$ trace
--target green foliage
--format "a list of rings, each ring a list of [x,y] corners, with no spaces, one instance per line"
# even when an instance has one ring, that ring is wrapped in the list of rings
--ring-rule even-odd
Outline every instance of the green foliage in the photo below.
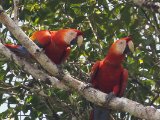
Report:
[[[74,46],[72,47],[72,51],[65,67],[72,75],[81,80],[87,82],[88,75],[91,67],[96,60],[103,59],[107,52],[109,47],[114,40],[131,34],[134,40],[133,41],[135,45],[135,54],[127,56],[124,65],[129,71],[129,81],[125,95],[128,99],[134,100],[145,105],[151,105],[157,108],[160,103],[160,99],[156,96],[160,93],[160,71],[160,43],[159,38],[160,34],[159,15],[148,9],[140,8],[129,2],[113,0],[89,0],[21,0],[19,4],[19,21],[21,22],[20,27],[24,30],[27,35],[30,35],[33,31],[43,29],[56,30],[66,28],[75,28],[83,31],[85,40],[81,48]],[[7,103],[7,109],[0,114],[0,119],[5,119],[9,118],[20,119],[20,113],[27,115],[22,117],[26,120],[41,119],[45,118],[50,119],[70,120],[74,117],[81,120],[88,120],[91,108],[89,103],[76,92],[70,91],[65,91],[49,87],[43,83],[39,82],[23,71],[23,68],[19,68],[15,63],[7,61],[2,57],[0,57],[0,104]],[[2,25],[0,37],[4,42],[10,42],[19,43]],[[2,0],[1,4],[8,14],[13,17],[13,0]],[[130,119],[135,120],[136,118],[126,113],[117,113],[113,116],[118,120],[126,120]],[[30,88],[34,89],[39,88],[51,97],[47,98],[40,96],[36,93],[31,92]]]

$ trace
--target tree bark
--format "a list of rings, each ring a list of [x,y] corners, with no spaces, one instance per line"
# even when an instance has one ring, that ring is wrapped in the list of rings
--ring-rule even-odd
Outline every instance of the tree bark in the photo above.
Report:
[[[54,76],[56,75],[59,79],[63,80],[62,82],[67,86],[74,89],[78,92],[84,97],[95,104],[103,106],[106,106],[106,101],[105,99],[106,97],[108,95],[100,91],[90,87],[90,88],[83,89],[86,85],[86,84],[72,77],[71,77],[69,73],[65,74],[66,73],[59,73],[59,70],[58,70],[56,65],[52,62],[47,57],[43,52],[40,52],[40,48],[37,47],[29,38],[12,20],[12,19],[8,17],[6,13],[3,10],[1,6],[0,8],[0,22],[4,24],[8,29],[21,43],[21,44],[25,46],[28,50],[34,57],[42,66],[45,70],[47,70],[50,74]],[[144,106],[139,103],[133,101],[126,98],[122,98],[114,97],[109,104],[109,106],[111,109],[118,110],[126,112],[128,112],[133,115],[140,118],[144,119],[153,120],[160,120],[160,112],[154,108],[149,106]],[[55,79],[52,79],[55,83],[60,81],[58,81],[55,77]],[[1,47],[0,46],[1,49],[5,49],[7,48]],[[7,54],[3,52],[2,52],[0,53]]]

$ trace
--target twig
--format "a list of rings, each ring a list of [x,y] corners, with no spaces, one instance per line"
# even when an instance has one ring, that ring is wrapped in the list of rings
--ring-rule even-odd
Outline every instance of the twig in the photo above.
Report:
[[[87,16],[88,22],[91,29],[95,38],[98,43],[96,43],[99,47],[100,48],[98,52],[100,52],[97,54],[101,54],[102,53],[102,49],[100,44],[100,40],[97,38],[99,38],[97,32],[97,31],[92,23],[93,20],[89,17],[91,16]],[[96,44],[92,42],[91,43],[92,47],[94,45],[92,44]]]
[[[158,2],[154,2],[143,0],[132,0],[135,4],[141,7],[144,7],[148,9],[151,9],[155,12],[160,13],[160,3]]]
[[[142,7],[141,9],[145,16],[148,21],[148,25],[149,24],[154,28],[157,35],[160,35],[160,32],[158,28],[156,28],[158,27],[154,25],[146,13],[145,10],[144,11]]]

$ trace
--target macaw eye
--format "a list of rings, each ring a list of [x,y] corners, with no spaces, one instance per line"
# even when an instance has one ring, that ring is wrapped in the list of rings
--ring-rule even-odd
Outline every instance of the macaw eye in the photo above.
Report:
[[[123,44],[122,40],[120,43],[121,44]]]
[[[75,32],[70,32],[71,37],[72,36],[75,35]]]

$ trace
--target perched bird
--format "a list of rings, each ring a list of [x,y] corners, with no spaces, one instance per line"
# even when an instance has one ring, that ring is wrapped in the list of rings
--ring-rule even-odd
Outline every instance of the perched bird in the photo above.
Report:
[[[114,42],[111,46],[108,52],[108,53],[104,59],[100,61],[97,61],[93,66],[91,70],[91,85],[95,88],[105,93],[109,94],[109,95],[106,99],[107,104],[111,99],[114,95],[115,96],[121,97],[123,94],[126,88],[128,76],[128,72],[127,70],[123,68],[122,63],[125,57],[125,53],[126,55],[129,51],[133,52],[134,50],[134,45],[130,36],[128,36],[120,39]],[[107,108],[98,106],[94,106],[93,111],[92,111],[90,116],[90,120],[109,120],[109,111]]]
[[[82,32],[76,29],[63,29],[61,30],[55,31],[43,30],[34,32],[30,38],[31,38],[31,40],[35,42],[39,47],[44,49],[46,55],[56,64],[60,64],[67,59],[70,53],[70,46],[77,43],[80,47],[83,41],[83,36]],[[20,45],[6,44],[4,45],[9,48],[11,50],[15,52],[19,55],[24,56],[24,57],[29,55],[30,56],[31,56],[27,50],[26,49],[26,48]]]

